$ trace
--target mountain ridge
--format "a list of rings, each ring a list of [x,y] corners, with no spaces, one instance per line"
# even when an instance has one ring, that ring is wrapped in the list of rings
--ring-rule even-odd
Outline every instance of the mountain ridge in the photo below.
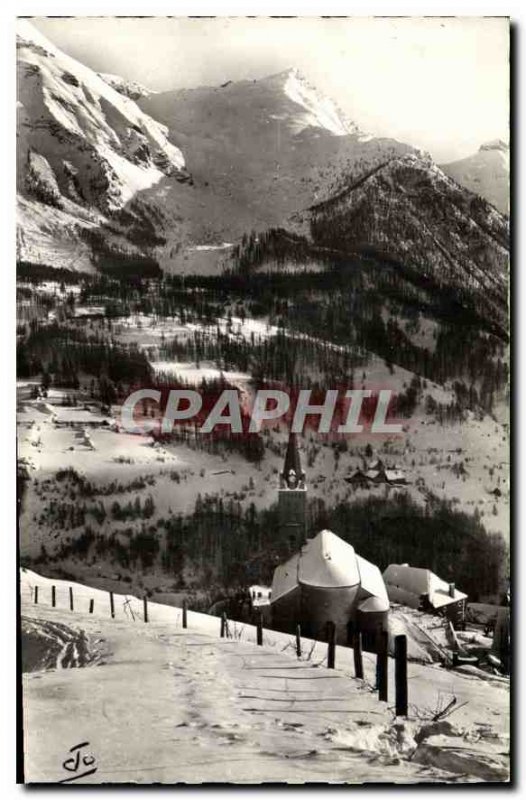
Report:
[[[255,80],[229,81],[220,86],[152,92],[119,76],[98,74],[63,53],[25,22],[19,30],[19,126],[18,169],[19,206],[18,259],[89,271],[112,268],[114,262],[127,266],[130,274],[142,265],[167,272],[217,272],[228,264],[229,247],[249,232],[282,227],[300,231],[307,216],[322,219],[324,202],[331,208],[348,198],[352,186],[354,205],[361,191],[360,214],[365,215],[372,247],[381,244],[390,256],[411,259],[420,248],[414,204],[440,208],[443,215],[456,222],[454,250],[460,252],[474,242],[478,250],[469,261],[472,273],[478,261],[504,264],[508,238],[491,208],[475,202],[458,177],[438,168],[427,153],[393,139],[375,138],[364,132],[294,68]],[[443,243],[426,234],[424,238],[434,258],[450,273]],[[392,224],[395,207],[402,225],[411,223],[408,238],[416,247],[406,247]],[[481,147],[482,158],[502,158],[504,142],[491,142]],[[474,217],[487,232],[474,236]],[[358,217],[350,207],[343,216],[349,221]],[[447,174],[459,189],[444,183]],[[352,228],[346,238],[356,246]],[[389,186],[396,165],[398,177]],[[382,210],[388,197],[390,212]]]
[[[441,165],[444,172],[465,188],[480,195],[490,202],[503,214],[509,215],[509,194],[510,190],[509,181],[509,145],[500,139],[496,139],[481,144],[477,152],[465,158]]]
[[[318,244],[339,242],[342,249],[377,251],[386,254],[440,284],[454,287],[461,293],[471,289],[481,301],[502,308],[506,306],[509,250],[509,228],[506,220],[488,201],[466,192],[440,169],[432,160],[408,154],[389,160],[347,187],[333,198],[310,209],[311,238]],[[505,321],[499,312],[500,323],[505,327]]]

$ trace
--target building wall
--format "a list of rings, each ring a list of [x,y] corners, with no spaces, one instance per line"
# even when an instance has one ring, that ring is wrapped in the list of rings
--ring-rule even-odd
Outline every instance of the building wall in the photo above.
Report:
[[[279,494],[278,505],[280,532],[282,537],[289,543],[290,547],[294,550],[298,548],[304,543],[306,536],[306,489],[280,489]]]

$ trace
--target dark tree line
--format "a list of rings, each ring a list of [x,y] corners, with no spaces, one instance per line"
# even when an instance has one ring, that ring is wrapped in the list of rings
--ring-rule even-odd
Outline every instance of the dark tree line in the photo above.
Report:
[[[79,373],[85,373],[113,383],[122,382],[128,384],[138,381],[147,382],[153,373],[146,357],[137,346],[124,346],[110,340],[102,335],[86,333],[82,328],[54,323],[49,325],[32,322],[28,336],[17,343],[17,372],[20,377],[33,377],[41,373],[46,388],[52,383],[67,388],[79,388]]]
[[[74,556],[83,559],[105,556],[124,568],[160,569],[173,576],[180,587],[197,588],[213,583],[226,589],[243,588],[255,582],[270,583],[275,566],[290,555],[290,542],[280,529],[277,505],[259,511],[252,502],[244,508],[238,499],[198,495],[193,513],[176,515],[145,524],[143,511],[137,517],[141,522],[139,530],[123,528],[108,535],[94,533],[90,525],[69,541],[65,541],[53,555],[46,553],[45,558],[54,560]],[[486,532],[477,512],[472,515],[454,510],[450,503],[429,495],[425,506],[418,505],[406,492],[398,492],[388,498],[369,497],[351,504],[343,502],[329,509],[322,499],[311,500],[308,509],[307,527],[310,537],[327,527],[353,546],[358,554],[376,564],[382,572],[390,563],[408,563],[413,566],[429,568],[445,581],[454,583],[474,601],[498,596],[505,588],[509,573],[508,551],[502,536]]]

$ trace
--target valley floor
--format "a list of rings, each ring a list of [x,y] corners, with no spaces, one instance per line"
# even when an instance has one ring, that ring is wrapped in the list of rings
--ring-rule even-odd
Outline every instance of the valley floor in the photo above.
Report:
[[[57,669],[36,669],[23,675],[26,782],[133,783],[256,783],[269,782],[393,783],[503,781],[508,775],[508,682],[503,679],[466,674],[409,663],[409,718],[395,720],[392,702],[380,703],[373,689],[375,657],[365,654],[365,681],[352,678],[352,652],[338,647],[335,670],[325,669],[326,645],[303,640],[303,657],[298,661],[288,635],[265,631],[264,647],[257,647],[252,626],[231,627],[232,638],[219,639],[219,619],[189,611],[187,630],[181,629],[181,610],[149,603],[149,624],[143,622],[140,600],[115,596],[115,619],[110,619],[107,593],[72,583],[76,611],[68,610],[68,583],[57,581],[57,608],[50,608],[50,581],[26,570],[21,571],[22,619],[44,629],[48,637],[54,627],[85,633],[88,651],[85,668],[63,669],[64,658],[56,658]],[[458,713],[433,724],[432,716],[452,695],[457,697]],[[88,598],[95,598],[94,614],[87,613]],[[39,605],[33,603],[35,585],[39,586]],[[393,667],[390,663],[390,691],[393,695]]]

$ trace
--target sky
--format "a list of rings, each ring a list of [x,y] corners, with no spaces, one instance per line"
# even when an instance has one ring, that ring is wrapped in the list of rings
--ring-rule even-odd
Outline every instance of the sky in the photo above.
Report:
[[[152,18],[75,17],[71,18],[35,18],[32,23],[58,47],[97,71],[115,73],[159,91],[223,83],[228,80],[257,79],[295,66],[318,89],[331,97],[354,122],[367,132],[391,137],[428,150],[439,164],[469,155],[483,143],[498,138],[508,141],[509,96],[508,19],[475,17],[439,18],[280,18]]]

